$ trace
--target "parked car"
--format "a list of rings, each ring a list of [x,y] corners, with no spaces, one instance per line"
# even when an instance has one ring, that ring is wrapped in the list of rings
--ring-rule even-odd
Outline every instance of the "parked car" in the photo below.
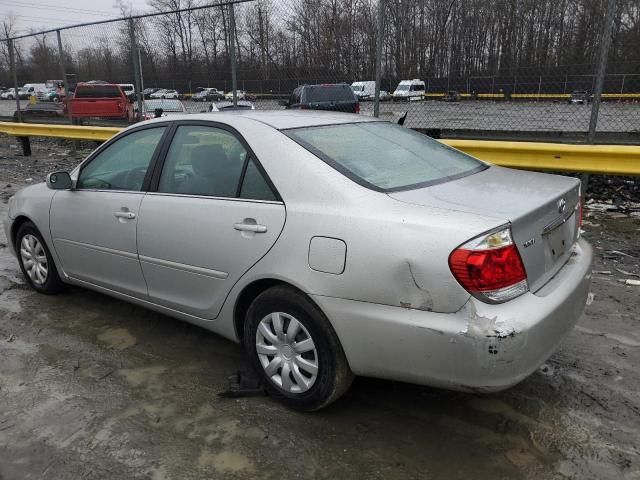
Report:
[[[351,83],[351,87],[357,97],[359,101],[365,101],[373,98],[375,94],[375,81],[359,81]]]
[[[143,93],[143,97],[146,101],[146,99],[150,99],[150,95],[160,90],[162,90],[158,88],[145,88],[142,93]]]
[[[103,144],[73,171],[48,174],[46,183],[29,186],[9,198],[5,234],[29,286],[41,293],[56,293],[69,283],[85,287],[194,323],[244,345],[250,360],[270,394],[300,410],[317,410],[342,396],[356,374],[475,392],[492,392],[513,386],[537,370],[571,331],[583,309],[590,288],[592,249],[580,235],[580,183],[578,179],[492,166],[419,133],[367,116],[319,112],[245,111],[242,115],[222,113],[165,117],[133,125]]]
[[[118,84],[127,97],[132,100],[135,100],[136,96],[135,91],[135,86],[132,84]]]
[[[204,102],[221,101],[224,97],[224,93],[220,91],[215,88],[204,88],[192,96],[191,99],[195,102]]]
[[[12,88],[9,89],[0,93],[0,99],[7,100],[14,100],[15,98],[15,90]]]
[[[588,92],[584,90],[576,90],[571,93],[571,95],[569,100],[569,104],[588,104],[592,99]]]
[[[242,90],[237,90],[237,99],[240,100],[245,100],[246,95],[246,91]],[[228,91],[223,97],[227,100],[233,100],[233,91]]]
[[[117,84],[78,83],[73,96],[68,103],[71,112],[71,116],[78,118],[83,117],[116,118],[125,119],[131,122],[134,120],[134,107],[131,101]],[[67,112],[67,104],[64,103],[65,115]]]
[[[347,84],[324,84],[320,85],[304,85],[296,88],[288,101],[279,101],[280,105],[284,106],[288,109],[304,109],[336,111],[348,113],[359,113],[360,109],[358,100],[351,87]]]
[[[425,93],[425,85],[424,81],[417,79],[411,80],[401,80],[393,94],[393,101],[406,101],[423,100]]]
[[[391,95],[388,91],[384,90],[380,90],[379,95],[379,100],[383,102],[389,101],[392,100],[392,96]]]
[[[37,92],[37,100],[41,102],[56,102],[60,100],[60,94],[59,96],[60,89],[56,88],[48,88],[45,90]]]
[[[217,112],[239,110],[255,110],[255,105],[251,102],[243,100],[238,100],[235,109],[232,101],[226,101],[214,103],[209,104],[208,112]]]
[[[179,94],[176,90],[168,89],[161,89],[149,95],[150,100],[151,99],[179,99]]]
[[[461,100],[461,96],[459,92],[455,90],[448,90],[443,96],[442,100],[446,102],[458,102]]]
[[[159,116],[169,116],[187,113],[186,109],[181,101],[176,99],[151,99],[149,100],[145,100],[143,105],[144,111],[144,118],[147,119],[155,118]]]

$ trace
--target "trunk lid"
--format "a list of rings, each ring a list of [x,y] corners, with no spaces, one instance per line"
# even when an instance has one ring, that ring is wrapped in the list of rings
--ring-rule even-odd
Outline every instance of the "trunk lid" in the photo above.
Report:
[[[452,181],[419,189],[390,193],[390,197],[403,202],[477,214],[511,223],[513,239],[523,260],[530,289],[534,293],[554,276],[570,257],[573,245],[578,237],[577,210],[580,200],[579,180],[570,177],[515,170],[493,166],[476,174]]]

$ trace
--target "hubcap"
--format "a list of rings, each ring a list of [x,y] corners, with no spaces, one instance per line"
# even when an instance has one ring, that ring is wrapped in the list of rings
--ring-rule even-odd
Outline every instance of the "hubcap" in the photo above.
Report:
[[[27,233],[22,239],[20,247],[20,255],[25,270],[32,282],[38,285],[42,285],[46,282],[48,274],[48,265],[46,255],[42,245],[36,236]]]
[[[280,388],[289,393],[301,393],[307,391],[315,383],[318,372],[318,356],[314,342],[306,328],[297,319],[290,315],[282,312],[275,312],[261,319],[256,334],[256,349],[259,360],[270,380]]]

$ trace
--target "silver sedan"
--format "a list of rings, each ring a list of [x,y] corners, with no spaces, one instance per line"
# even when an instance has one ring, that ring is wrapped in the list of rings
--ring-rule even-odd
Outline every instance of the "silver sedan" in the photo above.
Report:
[[[243,111],[159,118],[132,126],[102,145],[72,172],[54,172],[43,183],[25,188],[10,199],[6,231],[28,283],[40,293],[55,293],[69,284],[90,288],[183,319],[242,344],[269,392],[288,405],[303,410],[318,410],[341,396],[357,374],[461,390],[490,392],[510,387],[533,373],[554,351],[581,315],[589,291],[592,250],[580,234],[580,183],[574,178],[513,170],[490,165],[411,130],[363,116],[323,112]]]

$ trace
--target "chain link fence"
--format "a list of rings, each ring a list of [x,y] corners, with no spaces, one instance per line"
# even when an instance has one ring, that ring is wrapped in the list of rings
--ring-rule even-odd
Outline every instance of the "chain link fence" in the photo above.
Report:
[[[298,86],[359,82],[359,113],[394,120],[406,115],[405,125],[444,137],[587,141],[595,105],[596,121],[590,133],[601,141],[640,143],[640,58],[618,53],[629,41],[618,24],[615,34],[616,59],[602,77],[602,96],[598,95],[598,66],[608,58],[599,54],[605,38],[604,1],[596,1],[603,17],[589,28],[593,39],[583,44],[581,55],[556,53],[562,44],[529,53],[525,45],[529,37],[538,35],[541,42],[558,37],[531,18],[521,21],[521,36],[508,38],[499,46],[502,25],[482,20],[482,15],[499,16],[499,1],[472,2],[466,10],[454,3],[427,0],[234,0],[199,6],[193,1],[159,0],[153,3],[158,12],[14,37],[1,42],[0,83],[11,88],[0,94],[0,115],[6,119],[94,124],[126,123],[151,116],[160,104],[164,112],[184,108],[189,113],[204,112],[221,103],[259,109],[283,109]],[[119,83],[132,100],[120,117],[76,116],[68,101],[79,82]],[[557,2],[540,2],[544,15],[558,13]],[[505,48],[518,49],[517,61],[505,62]],[[616,11],[622,16],[632,1],[619,0]],[[582,63],[559,63],[564,57],[590,60]],[[556,59],[543,58],[546,52],[555,52]],[[449,4],[447,13],[437,9]],[[629,24],[629,32],[640,27]],[[481,28],[496,29],[483,34]]]

